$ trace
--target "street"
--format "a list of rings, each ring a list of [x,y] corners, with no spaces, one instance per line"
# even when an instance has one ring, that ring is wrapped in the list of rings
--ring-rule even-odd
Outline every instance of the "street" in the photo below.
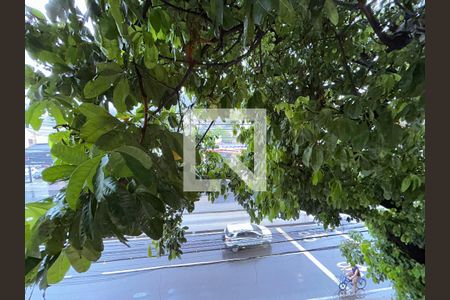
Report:
[[[146,256],[151,241],[145,237],[130,238],[128,247],[115,240],[104,241],[105,250],[98,262],[92,264],[88,272],[80,274],[72,269],[67,273],[65,279],[56,285],[49,287],[45,294],[46,299],[209,299],[390,299],[394,294],[389,282],[376,284],[366,277],[367,286],[352,296],[350,291],[339,294],[338,283],[341,267],[346,264],[337,246],[348,237],[344,234],[351,230],[361,231],[368,238],[367,228],[361,223],[343,221],[342,226],[334,230],[324,230],[322,226],[312,222],[311,218],[305,215],[303,219],[291,222],[278,220],[271,224],[267,219],[263,223],[271,230],[273,237],[272,245],[267,248],[258,247],[240,250],[236,254],[224,248],[221,232],[227,223],[244,221],[249,219],[243,211],[221,211],[217,212],[191,214],[186,216],[190,227],[197,223],[197,230],[204,233],[192,233],[187,236],[188,241],[182,247],[184,253],[181,258],[170,261],[165,256],[159,258]],[[36,287],[30,299],[42,299],[42,292]],[[27,289],[27,300],[32,289]],[[213,231],[205,231],[206,227]]]

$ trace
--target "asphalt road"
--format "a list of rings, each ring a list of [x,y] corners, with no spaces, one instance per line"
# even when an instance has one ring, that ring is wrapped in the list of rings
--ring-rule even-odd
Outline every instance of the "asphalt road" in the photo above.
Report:
[[[188,235],[188,242],[183,245],[184,254],[181,259],[169,261],[167,257],[153,258],[147,257],[147,251],[151,241],[147,238],[130,239],[129,248],[115,240],[105,241],[105,251],[99,261],[93,264],[88,272],[80,274],[71,269],[64,280],[46,291],[46,299],[109,299],[234,299],[382,299],[390,299],[394,294],[390,283],[386,282],[377,285],[367,278],[367,287],[351,297],[348,292],[339,294],[337,279],[345,262],[338,248],[339,244],[347,238],[345,233],[352,229],[360,231],[368,237],[367,230],[362,223],[346,223],[336,231],[324,230],[319,224],[299,225],[276,225],[270,227],[273,235],[273,242],[269,248],[258,247],[240,250],[237,254],[223,248],[222,234],[218,232]],[[36,288],[30,299],[42,299],[42,292]],[[28,289],[26,300],[30,294]]]

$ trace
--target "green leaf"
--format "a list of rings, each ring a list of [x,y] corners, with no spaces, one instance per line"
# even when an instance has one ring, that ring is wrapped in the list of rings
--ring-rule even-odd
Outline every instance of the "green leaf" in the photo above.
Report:
[[[41,117],[45,112],[46,107],[47,103],[46,101],[36,101],[31,103],[25,114],[25,124],[27,125],[31,125],[34,130],[38,131],[40,128],[42,124],[43,119],[41,119]]]
[[[320,146],[315,146],[313,150],[311,155],[311,159],[310,164],[314,171],[318,171],[322,165],[323,161],[323,151]]]
[[[123,29],[124,27],[125,21],[121,11],[120,8],[120,1],[118,0],[109,0],[109,1],[111,8],[111,14],[113,17],[116,23],[119,33],[123,36],[124,36],[128,33]]]
[[[105,76],[117,75],[119,74],[120,76],[123,72],[123,71],[122,67],[118,64],[114,62],[101,62],[103,63],[98,63],[96,67],[97,67],[98,73]]]
[[[89,119],[91,118],[104,117],[109,117],[113,119],[114,119],[105,108],[101,107],[101,106],[90,103],[84,103],[77,109],[84,115]]]
[[[145,50],[144,59],[144,63],[146,67],[150,69],[154,68],[157,64],[158,60],[158,56],[159,52],[158,53],[158,48],[152,43],[151,45],[147,45]]]
[[[324,6],[325,12],[328,18],[332,24],[336,26],[338,24],[339,20],[339,16],[337,8],[333,0],[325,0]]]
[[[58,124],[65,124],[66,122],[65,118],[61,109],[59,105],[52,101],[49,101],[47,105],[47,109],[51,117],[53,117],[57,125]]]
[[[117,191],[117,184],[115,180],[111,177],[105,177],[104,169],[109,162],[108,156],[104,156],[96,171],[95,175],[95,179],[93,182],[93,188],[96,199],[101,202],[107,198],[108,196]]]
[[[25,286],[27,287],[35,281],[36,279],[37,274],[41,265],[42,259],[33,257],[26,257],[25,260]]]
[[[87,142],[94,143],[103,135],[117,127],[121,126],[122,124],[119,120],[112,116],[104,109],[97,105],[89,103],[83,103],[79,108],[80,112],[88,118],[87,122],[82,126],[80,134]]]
[[[244,21],[243,35],[244,39],[243,42],[245,48],[253,39],[254,33],[254,24],[253,17],[251,12],[252,10],[252,6],[250,1],[247,1],[244,7],[246,15],[245,14]]]
[[[80,252],[71,246],[70,246],[64,250],[71,265],[78,273],[86,272],[90,267],[91,263],[92,262],[82,256]]]
[[[86,240],[85,244],[81,251],[81,255],[90,261],[97,261],[101,256],[101,248],[96,247],[91,240]]]
[[[42,12],[35,8],[28,6],[26,6],[26,10],[32,14],[34,16],[39,19],[43,21],[46,21],[45,15]]]
[[[25,221],[30,227],[31,228],[35,225],[39,218],[44,215],[47,211],[55,205],[55,203],[51,201],[51,198],[50,198],[35,202],[30,202],[25,204]]]
[[[60,159],[68,164],[74,165],[78,165],[82,163],[88,159],[84,146],[80,144],[73,146],[68,146],[62,143],[57,143],[52,146],[51,150],[51,154]]]
[[[122,156],[122,155],[116,152],[112,152],[110,155],[109,160],[107,167],[110,171],[113,176],[120,178],[132,177],[133,173],[127,166],[125,160]]]
[[[311,145],[305,149],[303,154],[302,161],[305,166],[309,167],[310,163],[311,153],[312,155],[312,149],[313,149]]]
[[[289,0],[280,0],[279,9],[279,16],[282,22],[286,24],[293,25],[295,21],[295,11],[292,5]]]
[[[144,217],[142,221],[141,222],[141,228],[144,233],[152,239],[154,240],[158,240],[162,237],[163,233],[164,224],[162,219],[156,218],[149,218],[146,216],[142,216]]]
[[[252,14],[254,22],[254,24],[259,25],[261,25],[263,18],[270,12],[272,8],[272,4],[270,0],[256,0],[253,5]]]
[[[116,149],[113,151],[125,154],[134,158],[141,163],[144,168],[149,169],[152,167],[153,163],[150,157],[146,152],[139,148],[132,146],[123,146],[121,147]]]
[[[147,168],[145,168],[141,162],[133,156],[125,152],[122,152],[121,154],[124,160],[127,167],[138,181],[140,183],[146,186],[151,186],[154,180],[153,176],[153,172]]]
[[[312,183],[315,187],[320,181],[321,183],[322,177],[323,179],[323,174],[321,170],[318,170],[314,172],[312,176]]]
[[[124,132],[123,130],[114,129],[99,137],[94,144],[104,151],[111,151],[125,144],[133,144],[134,141],[128,132]]]
[[[59,180],[64,180],[68,178],[73,172],[76,168],[76,166],[72,165],[56,165],[45,169],[42,173],[42,177],[44,181],[53,183]]]
[[[57,255],[63,249],[65,241],[66,241],[66,232],[65,227],[59,224],[58,224],[54,230],[52,231],[51,236],[45,243],[45,251],[50,255]]]
[[[359,118],[362,114],[362,108],[361,103],[359,99],[357,99],[357,100],[349,102],[344,105],[344,113],[348,115],[351,118],[355,119]]]
[[[50,64],[59,64],[64,65],[66,64],[64,60],[57,55],[56,53],[45,50],[42,51],[41,51],[37,54],[37,58],[43,62],[46,62]]]
[[[130,89],[127,78],[122,78],[115,87],[113,94],[113,98],[114,104],[118,112],[122,113],[126,111],[127,107],[125,101],[127,96],[129,95]]]
[[[354,129],[352,131],[352,142],[355,149],[356,150],[360,150],[365,147],[369,139],[369,130],[368,126],[364,123],[362,123],[354,126],[353,125]]]
[[[71,209],[76,209],[79,201],[79,197],[82,190],[90,173],[91,173],[93,169],[97,168],[102,156],[100,155],[86,161],[77,167],[70,178],[67,186],[66,195],[66,200],[69,205]]]
[[[121,74],[117,74],[113,75],[104,76],[106,75],[100,75],[95,79],[90,81],[85,85],[84,90],[84,95],[86,99],[94,98],[104,93],[108,90],[109,90],[116,80],[120,75]]]
[[[223,17],[224,5],[224,1],[222,0],[214,0],[210,1],[211,8],[211,12],[213,17],[213,20],[216,30],[223,25]]]
[[[182,203],[181,200],[182,200],[176,192],[170,191],[162,191],[161,193],[161,197],[164,202],[165,203],[169,206],[174,209],[179,209]]]
[[[402,182],[401,187],[401,191],[402,193],[406,191],[407,191],[411,184],[411,179],[408,175],[408,177],[405,177]]]
[[[48,270],[47,275],[47,280],[48,284],[55,284],[61,281],[64,277],[70,267],[70,262],[66,255],[64,250],[63,250],[55,261]]]

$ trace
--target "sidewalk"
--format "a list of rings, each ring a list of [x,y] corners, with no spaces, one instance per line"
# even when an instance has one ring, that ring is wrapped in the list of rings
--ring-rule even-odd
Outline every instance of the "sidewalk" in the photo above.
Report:
[[[183,219],[182,226],[189,226],[187,233],[191,234],[206,233],[219,232],[223,231],[227,224],[234,223],[246,223],[252,220],[246,211],[242,210],[243,211],[221,212],[215,212],[191,214],[184,214]],[[301,225],[307,225],[314,224],[314,217],[302,211],[298,220],[292,220],[274,219],[270,221],[266,218],[259,224],[269,227]]]
[[[195,207],[193,213],[185,213],[183,217],[183,226],[189,226],[188,233],[203,233],[219,231],[223,230],[228,223],[239,223],[250,222],[250,217],[241,205],[235,200],[234,195],[230,193],[226,200],[223,196],[219,196],[212,204],[208,199],[207,195],[202,195],[199,201],[195,202]],[[267,218],[262,221],[261,224],[269,227],[304,224],[310,224],[314,223],[314,216],[308,215],[303,211],[301,211],[299,219],[286,221],[278,218],[270,221]]]
[[[234,195],[230,193],[226,200],[223,196],[219,196],[212,204],[208,199],[207,195],[200,196],[200,200],[195,203],[195,210],[190,214],[208,213],[221,212],[225,212],[242,211],[245,209],[234,199]]]

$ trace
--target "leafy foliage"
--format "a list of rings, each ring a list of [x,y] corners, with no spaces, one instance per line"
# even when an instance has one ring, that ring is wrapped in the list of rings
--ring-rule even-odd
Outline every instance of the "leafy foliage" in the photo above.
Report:
[[[375,9],[362,0],[357,3],[331,0],[235,1],[104,1],[90,0],[84,16],[71,0],[50,0],[45,14],[27,7],[25,19],[25,39],[27,53],[51,74],[46,75],[30,66],[25,66],[27,96],[31,101],[26,113],[26,124],[38,130],[46,111],[57,121],[58,132],[49,138],[56,164],[44,172],[43,177],[50,182],[65,180],[69,185],[54,199],[26,205],[26,211],[34,217],[26,220],[26,284],[39,282],[42,288],[59,280],[68,262],[78,271],[84,271],[101,256],[104,237],[115,237],[126,243],[126,236],[145,233],[153,239],[159,255],[166,252],[170,259],[179,256],[185,228],[180,228],[183,212],[192,210],[199,194],[183,192],[181,175],[183,114],[188,107],[213,108],[265,108],[267,112],[268,191],[255,194],[227,168],[220,164],[220,158],[207,151],[208,137],[199,146],[198,153],[206,162],[198,171],[198,176],[232,179],[222,190],[231,189],[255,221],[282,215],[287,219],[298,218],[301,209],[314,215],[328,227],[339,224],[339,213],[345,213],[368,224],[375,241],[359,245],[365,261],[380,280],[388,278],[394,282],[400,297],[423,298],[425,237],[424,230],[424,23],[424,1],[385,1]],[[251,130],[243,130],[238,138],[249,146],[240,159],[252,170],[254,141]]]

